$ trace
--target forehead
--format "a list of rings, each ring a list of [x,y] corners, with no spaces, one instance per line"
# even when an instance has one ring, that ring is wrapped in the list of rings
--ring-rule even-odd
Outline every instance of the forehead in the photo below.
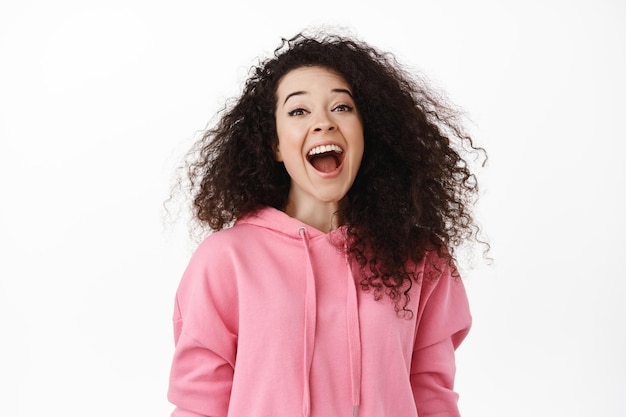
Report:
[[[311,67],[302,67],[291,70],[284,75],[279,82],[277,89],[277,93],[278,97],[284,96],[294,91],[309,91],[318,89],[329,90],[339,88],[351,90],[343,76],[332,70],[324,67],[315,66]]]

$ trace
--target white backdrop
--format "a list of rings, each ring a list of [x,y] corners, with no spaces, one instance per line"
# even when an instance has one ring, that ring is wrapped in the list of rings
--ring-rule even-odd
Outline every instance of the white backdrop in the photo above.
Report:
[[[478,216],[493,245],[494,266],[478,265],[464,274],[476,324],[458,354],[460,405],[464,417],[581,416],[626,416],[622,397],[626,388],[626,315],[623,261],[626,245],[623,195],[625,188],[626,7],[620,1],[461,1],[415,1],[407,11],[401,1],[230,2],[119,0],[104,2],[83,1],[1,0],[0,11],[0,411],[6,416],[167,416],[172,409],[165,396],[173,341],[170,321],[175,288],[193,247],[182,225],[164,226],[162,207],[181,156],[227,98],[237,94],[248,68],[285,38],[311,25],[341,24],[371,44],[395,53],[402,62],[422,71],[470,115],[478,144],[487,148],[491,160],[480,174],[484,193]]]

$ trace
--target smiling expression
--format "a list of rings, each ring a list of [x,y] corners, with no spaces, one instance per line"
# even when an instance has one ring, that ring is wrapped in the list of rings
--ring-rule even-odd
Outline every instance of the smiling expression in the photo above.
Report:
[[[288,206],[295,211],[327,208],[331,214],[336,211],[338,202],[344,197],[352,185],[359,169],[364,150],[363,125],[354,101],[352,91],[342,76],[328,69],[321,67],[300,67],[289,72],[281,79],[277,89],[276,124],[278,143],[275,153],[276,160],[283,162],[291,180]]]

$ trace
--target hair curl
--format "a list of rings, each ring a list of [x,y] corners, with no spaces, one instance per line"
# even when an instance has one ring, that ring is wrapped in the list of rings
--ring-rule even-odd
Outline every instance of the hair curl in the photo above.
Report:
[[[467,240],[476,239],[477,229],[470,210],[478,194],[478,184],[466,161],[459,152],[480,152],[459,122],[459,114],[422,81],[403,69],[392,54],[382,52],[358,40],[337,35],[320,34],[311,36],[299,34],[290,40],[284,39],[273,55],[252,69],[239,98],[223,111],[216,125],[206,131],[190,152],[187,171],[195,219],[212,230],[219,230],[229,226],[235,220],[266,206],[284,210],[290,187],[290,178],[282,163],[275,161],[273,151],[278,142],[275,123],[276,93],[281,78],[292,69],[308,66],[326,67],[342,75],[352,89],[356,106],[363,120],[365,148],[361,166],[352,187],[340,204],[338,214],[347,228],[350,244],[348,251],[363,269],[362,290],[373,290],[377,300],[386,294],[395,302],[396,310],[411,314],[407,307],[413,282],[419,280],[406,267],[408,261],[420,262],[428,251],[436,251],[454,267],[455,248]]]

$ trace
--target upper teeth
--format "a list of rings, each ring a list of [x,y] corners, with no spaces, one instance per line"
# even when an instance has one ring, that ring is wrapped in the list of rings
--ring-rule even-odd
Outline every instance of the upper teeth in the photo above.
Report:
[[[341,153],[344,151],[337,145],[331,144],[333,145],[321,145],[314,148],[309,151],[308,155],[310,156],[319,154],[333,151],[337,153]]]

